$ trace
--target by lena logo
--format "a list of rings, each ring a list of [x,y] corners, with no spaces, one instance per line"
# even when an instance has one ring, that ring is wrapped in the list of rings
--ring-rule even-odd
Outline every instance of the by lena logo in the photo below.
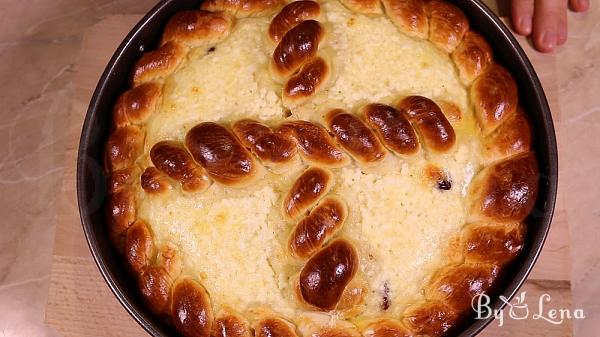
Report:
[[[558,325],[562,324],[565,320],[580,319],[585,319],[585,317],[583,309],[577,309],[573,310],[566,308],[548,308],[552,299],[550,294],[545,293],[540,296],[537,302],[537,308],[530,308],[526,301],[526,292],[524,291],[515,297],[512,304],[505,296],[499,296],[499,298],[506,306],[503,310],[491,309],[491,300],[489,296],[485,294],[480,294],[473,298],[472,303],[472,307],[476,314],[476,319],[486,319],[493,317],[497,320],[500,327],[503,326],[506,312],[509,318],[515,320],[522,320],[529,319],[546,321],[550,324]]]

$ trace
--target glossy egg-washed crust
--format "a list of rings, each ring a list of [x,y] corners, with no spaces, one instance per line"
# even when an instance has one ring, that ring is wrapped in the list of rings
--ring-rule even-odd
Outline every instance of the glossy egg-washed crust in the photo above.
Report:
[[[183,336],[251,337],[342,336],[395,337],[423,335],[440,336],[451,330],[468,314],[472,298],[493,288],[503,267],[512,261],[524,247],[525,220],[535,204],[539,174],[535,156],[531,151],[531,132],[528,119],[518,104],[517,87],[510,73],[494,61],[491,49],[485,39],[470,29],[468,20],[459,8],[443,0],[339,0],[350,10],[367,15],[387,15],[400,31],[410,36],[426,39],[450,56],[457,68],[461,79],[468,89],[481,132],[485,167],[474,177],[467,195],[470,217],[452,246],[452,263],[437,271],[423,289],[424,301],[410,305],[399,317],[383,317],[356,326],[342,320],[333,326],[313,319],[292,318],[295,323],[274,313],[266,313],[249,320],[232,308],[213,312],[210,295],[198,280],[182,274],[180,254],[174,246],[156,247],[150,225],[136,215],[136,183],[148,194],[167,193],[178,185],[187,193],[202,193],[212,182],[228,186],[244,186],[258,179],[263,168],[280,169],[300,160],[310,166],[299,176],[285,197],[282,209],[284,217],[298,221],[289,238],[289,255],[305,262],[294,281],[298,301],[308,310],[342,312],[348,317],[359,315],[357,309],[367,291],[364,276],[360,274],[358,253],[349,239],[337,235],[347,216],[347,206],[343,200],[329,193],[334,177],[329,169],[348,165],[353,158],[359,165],[376,165],[387,155],[412,156],[421,151],[445,153],[453,148],[456,138],[452,124],[461,114],[456,107],[421,96],[400,97],[394,106],[374,102],[364,105],[357,115],[341,109],[330,110],[321,124],[305,121],[291,121],[273,127],[245,118],[230,125],[202,122],[191,129],[183,141],[163,141],[153,145],[149,155],[154,166],[139,168],[135,162],[143,153],[146,120],[154,113],[161,96],[164,80],[183,64],[189,51],[195,48],[210,48],[228,36],[237,18],[268,15],[272,20],[266,36],[275,46],[270,67],[272,78],[283,85],[283,103],[299,104],[325,88],[331,75],[331,61],[322,50],[327,36],[320,4],[303,0],[287,4],[279,0],[205,0],[200,9],[175,14],[167,23],[158,49],[144,53],[131,72],[131,87],[118,98],[113,110],[112,131],[106,144],[105,167],[108,176],[107,225],[111,240],[123,255],[149,309],[176,328]]]

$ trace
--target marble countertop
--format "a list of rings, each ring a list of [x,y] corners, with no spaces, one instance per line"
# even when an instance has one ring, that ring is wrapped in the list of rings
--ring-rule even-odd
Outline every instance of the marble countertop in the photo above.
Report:
[[[0,13],[0,76],[5,80],[0,83],[0,140],[4,144],[0,148],[0,216],[0,336],[60,336],[59,332],[44,323],[57,215],[57,204],[61,202],[59,192],[65,170],[65,151],[76,145],[64,127],[74,108],[71,104],[75,91],[74,79],[89,69],[79,59],[84,33],[91,26],[109,16],[117,14],[142,14],[153,5],[153,1],[69,0],[35,0],[26,2],[3,1],[3,9]],[[546,89],[554,94],[549,98],[557,129],[561,168],[560,189],[569,231],[560,235],[569,236],[572,298],[573,308],[583,308],[588,319],[573,321],[573,336],[600,336],[600,250],[596,249],[600,231],[600,189],[595,187],[600,180],[600,145],[595,128],[600,126],[600,9],[594,5],[587,14],[569,14],[569,41],[553,55],[545,56],[546,66],[552,70],[544,84]]]

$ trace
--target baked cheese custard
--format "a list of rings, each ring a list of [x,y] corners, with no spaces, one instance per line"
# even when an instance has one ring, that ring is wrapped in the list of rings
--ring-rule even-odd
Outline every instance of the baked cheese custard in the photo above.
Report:
[[[107,143],[105,165],[108,176],[107,230],[116,248],[121,252],[149,309],[185,336],[244,337],[354,337],[440,336],[453,333],[470,313],[473,296],[492,291],[503,270],[524,247],[525,220],[535,204],[539,174],[535,157],[531,149],[531,129],[525,113],[518,105],[517,87],[510,73],[493,59],[491,48],[482,36],[471,30],[463,12],[448,2],[433,0],[336,0],[284,2],[280,0],[205,0],[200,9],[177,13],[168,21],[157,49],[143,54],[132,70],[130,88],[117,99],[112,116],[113,127]]]

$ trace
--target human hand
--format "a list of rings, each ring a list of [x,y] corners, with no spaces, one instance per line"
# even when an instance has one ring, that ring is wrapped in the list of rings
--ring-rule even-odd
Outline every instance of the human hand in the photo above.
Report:
[[[557,46],[565,43],[567,39],[567,12],[568,8],[576,12],[585,12],[590,6],[589,0],[511,0],[511,14],[513,27],[518,34],[527,36],[532,35],[532,40],[535,48],[542,52],[552,52]]]

